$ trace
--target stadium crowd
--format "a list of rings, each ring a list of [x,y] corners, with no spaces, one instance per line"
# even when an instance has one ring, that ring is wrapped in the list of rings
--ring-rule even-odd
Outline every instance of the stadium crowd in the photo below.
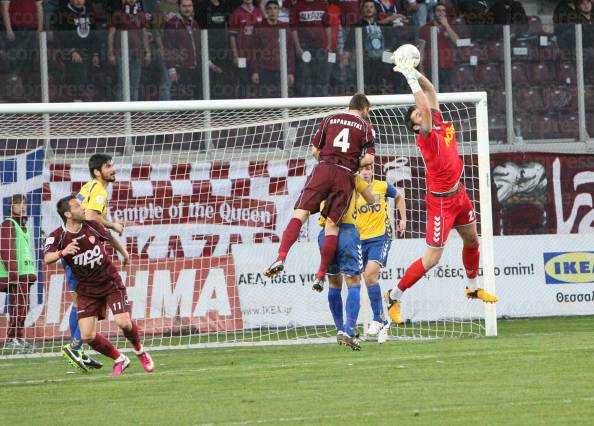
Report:
[[[423,57],[421,69],[431,77],[431,27],[438,27],[439,91],[488,90],[493,130],[501,127],[505,104],[503,69],[503,24],[510,24],[512,29],[513,80],[518,126],[530,129],[536,139],[541,130],[526,123],[525,113],[531,112],[535,105],[548,113],[576,115],[575,23],[583,23],[585,71],[594,65],[594,32],[591,0],[560,0],[554,12],[554,31],[537,16],[527,16],[521,1],[512,0],[249,0],[2,0],[0,30],[0,102],[41,102],[41,88],[38,33],[44,30],[47,35],[50,102],[124,100],[120,48],[120,31],[128,30],[130,100],[202,99],[203,89],[200,29],[208,29],[210,99],[281,97],[278,29],[287,29],[288,96],[322,96],[351,94],[357,87],[355,27],[362,27],[365,92],[369,94],[406,93],[405,83],[400,74],[392,72],[389,53],[404,43],[417,43]],[[594,102],[594,75],[586,72],[587,102]],[[565,136],[565,130],[556,126],[559,138]]]

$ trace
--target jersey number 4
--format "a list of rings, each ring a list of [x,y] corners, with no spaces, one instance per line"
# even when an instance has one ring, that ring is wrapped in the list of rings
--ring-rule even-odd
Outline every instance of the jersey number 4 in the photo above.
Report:
[[[343,153],[348,151],[349,147],[350,147],[349,138],[349,128],[343,128],[334,139],[333,142],[333,146],[335,147],[339,147]]]

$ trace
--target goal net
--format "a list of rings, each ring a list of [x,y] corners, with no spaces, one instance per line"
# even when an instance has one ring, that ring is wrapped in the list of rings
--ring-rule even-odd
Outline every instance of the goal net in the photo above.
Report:
[[[16,308],[20,297],[12,284],[0,286],[0,342],[5,342],[2,357],[26,352],[5,343],[18,334],[33,345],[32,353],[56,353],[69,339],[69,315],[71,306],[62,265],[41,265],[44,236],[63,224],[55,210],[57,199],[78,191],[90,178],[87,162],[92,153],[111,153],[116,167],[116,181],[107,188],[109,217],[126,225],[120,239],[132,257],[130,266],[118,266],[132,303],[131,315],[140,325],[146,346],[163,348],[239,344],[309,343],[332,340],[336,333],[325,295],[310,290],[319,260],[317,215],[312,217],[289,255],[284,274],[270,279],[261,275],[265,267],[274,260],[282,232],[291,217],[295,201],[316,161],[310,156],[310,142],[323,116],[346,109],[349,97],[332,98],[219,101],[6,105],[0,108],[0,140],[4,140],[2,167],[4,216],[10,214],[10,196],[24,192],[28,202],[28,223],[39,279],[29,287],[29,305],[25,310]],[[369,116],[377,133],[375,178],[392,182],[407,200],[408,226],[403,239],[392,232],[393,240],[387,267],[380,273],[382,292],[395,285],[408,265],[425,251],[424,165],[411,134],[405,129],[402,116],[413,100],[411,95],[369,97],[373,105]],[[447,336],[496,335],[495,308],[465,300],[460,238],[452,233],[441,264],[407,293],[402,305],[404,324],[390,327],[391,338],[437,338]],[[454,122],[459,149],[465,164],[463,181],[477,211],[482,248],[481,285],[494,292],[486,98],[482,93],[440,94],[441,109],[445,119]],[[99,324],[99,331],[124,348],[127,344],[110,316]],[[361,333],[372,317],[364,299],[359,320]],[[391,226],[397,222],[392,201]]]

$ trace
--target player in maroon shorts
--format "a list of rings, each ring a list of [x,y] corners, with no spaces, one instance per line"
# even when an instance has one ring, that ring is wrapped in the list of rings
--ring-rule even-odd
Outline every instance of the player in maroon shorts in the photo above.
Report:
[[[307,181],[294,207],[294,215],[283,233],[279,249],[277,260],[263,272],[269,277],[284,271],[284,263],[290,249],[297,239],[302,225],[308,218],[310,214],[319,212],[321,202],[326,201],[320,215],[326,218],[325,227],[325,237],[321,252],[321,260],[313,287],[317,292],[322,290],[327,268],[334,257],[336,249],[340,224],[354,190],[354,175],[360,167],[373,164],[375,151],[374,146],[375,133],[371,124],[366,119],[371,105],[364,94],[356,94],[350,100],[348,112],[338,113],[329,116],[323,120],[312,141],[312,154],[318,161]]]
[[[400,302],[403,292],[415,284],[425,273],[438,264],[451,229],[455,227],[463,241],[462,258],[468,281],[466,296],[470,299],[480,299],[488,303],[497,302],[497,297],[478,287],[477,280],[479,265],[479,245],[475,214],[473,206],[460,179],[463,172],[463,163],[458,152],[455,130],[453,124],[442,120],[436,93],[432,83],[414,68],[412,59],[408,58],[401,63],[396,63],[394,70],[402,73],[406,78],[414,95],[416,106],[410,107],[405,117],[405,121],[409,130],[417,134],[416,142],[425,163],[427,188],[426,197],[427,216],[426,237],[427,248],[424,256],[410,265],[396,287],[384,295],[392,322],[401,323]]]
[[[128,253],[118,240],[111,235],[99,221],[85,221],[85,210],[75,195],[70,195],[58,201],[57,210],[65,225],[50,233],[45,244],[44,263],[51,264],[63,259],[70,266],[78,284],[75,290],[78,298],[78,319],[82,340],[98,352],[115,360],[112,376],[120,376],[130,363],[129,358],[119,352],[108,339],[96,332],[97,322],[106,318],[107,305],[112,310],[116,324],[131,343],[135,353],[146,371],[151,373],[154,368],[152,359],[144,350],[139,337],[139,330],[135,322],[131,320],[129,311],[130,307],[125,287],[117,270],[104,248],[104,242],[109,242],[122,255],[124,266],[129,261]]]

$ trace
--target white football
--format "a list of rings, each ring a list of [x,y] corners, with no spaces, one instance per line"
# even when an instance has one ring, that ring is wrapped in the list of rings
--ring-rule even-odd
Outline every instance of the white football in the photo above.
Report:
[[[417,47],[411,44],[405,44],[397,48],[393,55],[393,61],[395,66],[401,63],[403,59],[412,58],[414,59],[413,64],[415,68],[419,65],[420,61],[420,53]]]

